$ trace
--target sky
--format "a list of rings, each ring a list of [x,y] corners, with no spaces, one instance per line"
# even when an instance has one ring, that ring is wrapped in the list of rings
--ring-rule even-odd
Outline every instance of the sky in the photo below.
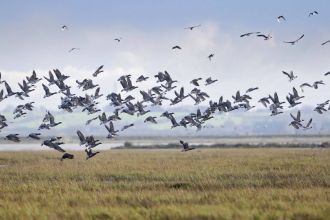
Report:
[[[112,92],[120,92],[121,86],[117,80],[121,75],[132,74],[133,84],[140,88],[126,94],[122,93],[122,98],[130,94],[141,100],[140,90],[146,90],[159,85],[153,76],[164,69],[177,81],[177,90],[184,86],[186,94],[196,87],[189,83],[193,78],[203,77],[203,85],[206,78],[219,79],[215,84],[199,87],[212,97],[199,106],[205,107],[209,100],[218,101],[219,97],[233,101],[231,97],[239,90],[243,93],[250,87],[260,87],[250,94],[253,98],[250,104],[259,109],[265,108],[257,101],[261,98],[277,92],[281,101],[286,101],[285,96],[292,91],[292,87],[298,88],[303,83],[313,84],[316,80],[322,80],[326,83],[318,89],[306,88],[302,105],[294,108],[295,112],[304,105],[313,106],[328,99],[330,76],[323,75],[330,70],[328,59],[330,55],[330,43],[323,46],[320,44],[330,39],[330,31],[328,27],[330,16],[324,9],[329,8],[330,1],[143,1],[46,1],[9,1],[5,0],[1,2],[0,25],[2,32],[0,36],[0,69],[2,80],[6,80],[15,92],[20,91],[17,82],[21,83],[25,76],[30,76],[34,69],[39,77],[48,76],[49,70],[58,69],[64,74],[71,76],[65,83],[73,87],[72,92],[83,97],[86,93],[78,90],[75,81],[90,78],[99,85],[104,96]],[[55,110],[60,103],[60,94],[44,99],[44,93],[41,84],[47,81],[42,80],[30,97],[23,101],[13,97],[0,102],[0,111],[8,107],[35,101],[35,106]],[[270,31],[273,38],[267,41],[254,35],[240,38],[241,34],[257,31],[267,35]],[[282,71],[291,71],[299,77],[290,83]],[[150,77],[148,81],[136,85],[135,80],[142,75]],[[104,71],[95,78],[91,76],[100,65],[104,65]],[[297,40],[303,33],[305,37],[293,46],[282,42]],[[180,106],[193,106],[193,100],[187,99]],[[104,108],[109,102],[104,98],[99,107]],[[276,22],[279,15],[285,16],[286,21]],[[171,47],[179,45],[183,50],[172,51]],[[316,10],[320,14],[309,17],[309,13]],[[202,26],[191,30],[184,28],[196,25]],[[175,98],[172,90],[165,97]],[[58,91],[55,85],[50,87],[50,91]],[[80,49],[68,53],[73,46]],[[122,37],[122,41],[118,43],[113,39]],[[69,28],[65,31],[60,30],[63,25]],[[207,57],[211,54],[215,54],[211,61]],[[5,89],[4,84],[0,84],[0,89]],[[94,90],[86,92],[92,94]],[[165,108],[170,106],[164,103]]]

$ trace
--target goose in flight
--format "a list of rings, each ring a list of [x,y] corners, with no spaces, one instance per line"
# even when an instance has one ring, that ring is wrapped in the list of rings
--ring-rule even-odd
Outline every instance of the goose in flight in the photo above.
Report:
[[[188,29],[192,30],[197,27],[200,27],[202,25],[196,25],[198,26],[193,26],[185,28],[183,29]]]
[[[289,125],[289,126],[293,126],[294,128],[299,129],[299,127],[303,127],[302,124],[296,121],[292,121]]]
[[[121,131],[122,131],[129,128],[130,127],[134,126],[134,122],[133,124],[126,125],[122,127]]]
[[[89,119],[86,123],[86,125],[90,125],[90,123],[94,120],[98,119],[98,117],[94,117],[96,118]]]
[[[95,100],[101,97],[102,95],[103,97],[103,94],[99,94],[100,88],[99,86],[95,91],[95,92],[94,96],[92,93],[91,97],[94,101]]]
[[[57,94],[57,92],[55,92],[51,93],[48,87],[43,84],[42,85],[45,92],[45,94],[43,98],[49,97],[55,94]]]
[[[96,143],[100,141],[98,140],[94,140],[94,138],[92,134],[91,136],[87,136],[86,138],[86,142],[88,142],[84,145],[89,149],[93,148],[103,143],[99,142],[101,143]]]
[[[307,124],[308,125],[302,127],[304,128],[302,129],[307,130],[312,128],[311,124],[312,122],[312,117]]]
[[[22,117],[21,116],[25,117],[26,113],[25,112],[21,112],[19,113],[16,115],[15,115],[14,119],[18,118]],[[24,115],[25,116],[23,116],[23,115]]]
[[[311,86],[311,85],[307,83],[304,83],[300,85],[300,88],[302,92],[304,92],[303,87],[307,86],[313,88],[313,86]]]
[[[257,37],[264,37],[264,40],[268,40],[272,38],[271,33],[271,31],[267,36],[263,35],[257,35]]]
[[[65,144],[62,142],[56,142],[54,143],[50,140],[46,140],[42,142],[41,145],[41,146],[45,145],[49,147],[50,148],[52,148],[60,152],[67,152],[58,145]]]
[[[28,134],[30,135],[26,137],[29,138],[31,138],[36,140],[40,140],[40,139],[39,135],[42,135],[39,133],[30,133],[32,134]]]
[[[39,81],[43,79],[37,77],[36,73],[33,69],[33,72],[31,76],[31,77],[26,76],[26,78],[28,82],[27,84],[31,84],[31,86],[36,86],[33,84],[35,84]]]
[[[279,114],[284,113],[280,111],[279,112],[277,108],[273,108],[271,112],[271,115],[269,116],[275,116]]]
[[[196,94],[196,98],[189,93],[189,95],[195,102],[194,106],[195,105],[196,105],[200,104],[201,100]]]
[[[284,16],[279,16],[277,20],[278,20],[279,24],[280,23],[280,19],[283,19],[285,22],[286,20]]]
[[[293,86],[293,101],[296,101],[302,98],[304,98],[304,96],[299,96],[297,91]],[[291,96],[291,95],[289,92],[290,96]]]
[[[48,78],[44,76],[45,79],[49,82],[48,86],[55,84],[55,81],[54,76],[50,70],[49,73],[49,78]]]
[[[98,117],[100,121],[100,125],[105,124],[109,121],[108,120],[106,116],[105,112],[103,112],[101,117],[99,114]]]
[[[299,110],[296,117],[294,116],[290,113],[290,115],[293,119],[295,121],[301,123],[299,122],[305,121],[301,119],[301,114],[300,110]]]
[[[55,123],[55,119],[52,114],[48,111],[49,117],[49,121],[50,121],[49,125],[50,127],[54,127],[60,124],[62,124],[62,122]]]
[[[73,159],[74,157],[74,155],[67,153],[65,153],[61,158],[60,160],[63,161],[65,159]]]
[[[195,86],[199,86],[198,81],[198,80],[202,80],[202,78],[198,78],[196,79],[192,79],[194,80],[190,81],[190,84],[194,84]]]
[[[118,42],[120,42],[122,38],[122,37],[114,39],[115,40]]]
[[[97,77],[98,74],[105,71],[102,70],[103,66],[103,65],[99,67],[92,75],[93,77]]]
[[[214,55],[215,54],[210,54],[208,57],[211,62],[211,59]]]
[[[178,124],[174,117],[171,115],[170,114],[170,118],[172,125],[171,129],[175,128],[176,127],[180,126],[182,125]]]
[[[80,48],[71,48],[73,49],[69,50],[69,52],[73,51],[74,50],[80,50]]]
[[[256,106],[250,106],[249,101],[248,100],[244,100],[245,103],[241,103],[238,105],[242,108],[245,108],[245,111],[247,111],[255,107]]]
[[[145,77],[142,75],[139,77],[138,78],[136,81],[136,83],[139,82],[145,81],[150,77]]]
[[[330,71],[324,74],[326,76],[330,74]]]
[[[282,41],[285,43],[290,43],[292,45],[296,45],[294,44],[298,43],[298,41],[304,37],[304,33],[300,38],[294,41],[288,42]]]
[[[88,159],[93,157],[97,154],[101,152],[97,152],[93,153],[91,148],[89,151],[86,149],[85,148],[86,155],[87,153],[86,160],[88,160]]]
[[[318,84],[320,84],[325,85],[322,80],[320,81],[318,81],[314,82],[313,87],[316,89],[318,89]]]
[[[248,33],[240,35],[240,37],[250,36],[252,34],[258,34],[261,32],[252,32]]]
[[[206,79],[206,83],[205,86],[209,85],[219,80],[216,80],[218,79],[212,80],[211,77],[210,77]]]
[[[184,92],[184,87],[181,87],[180,92],[181,93],[177,93],[175,90],[174,92],[176,96],[179,100],[182,100],[188,97],[190,95],[186,95],[185,97]]]
[[[175,47],[172,47],[172,50],[180,49],[181,51],[181,47],[177,46],[173,46]]]
[[[318,106],[313,110],[315,111],[319,113],[319,114],[323,114],[324,111],[328,111],[323,107],[325,106],[320,105]]]
[[[7,98],[10,96],[12,96],[16,94],[16,92],[12,92],[12,90],[10,86],[9,86],[7,82],[5,82],[5,86],[7,91],[7,95],[4,97]]]
[[[137,114],[138,118],[140,115],[143,115],[151,111],[149,110],[145,111],[143,108],[145,107],[138,101],[137,100],[137,105],[136,103],[139,112]]]
[[[167,111],[166,111],[159,116],[161,117],[165,117],[169,119],[171,118],[169,117],[175,113],[170,113]]]
[[[80,142],[79,144],[80,146],[83,145],[87,143],[86,139],[82,133],[78,130],[77,129],[77,134],[79,138]]]
[[[48,124],[46,124],[42,123],[39,127],[38,130],[40,130],[45,129],[50,130],[50,128]]]
[[[144,121],[144,123],[149,121],[150,122],[154,124],[158,124],[157,123],[155,119],[156,118],[158,117],[154,117],[151,116],[147,117]]]
[[[329,40],[325,42],[320,45],[324,45],[328,43],[329,41],[330,43],[330,40]]]
[[[111,120],[109,123],[109,128],[106,124],[105,127],[110,134],[113,135],[118,135],[115,133],[119,132],[119,130],[115,130],[114,127],[113,123]]]
[[[260,102],[266,107],[267,107],[267,103],[270,104],[269,99],[268,101],[269,97],[263,97],[265,98],[261,98],[258,102]]]
[[[299,104],[301,104],[301,102],[295,102],[294,97],[294,96],[290,94],[289,96],[286,96],[286,98],[290,105],[289,108],[291,108]]]
[[[65,24],[64,27],[63,25],[61,29],[63,30],[61,31],[68,30],[68,28]]]
[[[282,71],[283,73],[284,74],[288,76],[289,78],[289,82],[290,82],[298,77],[293,75],[293,71],[291,69],[290,74],[284,71]]]
[[[313,17],[314,14],[318,14],[318,12],[316,11],[312,12],[309,14],[309,18],[312,14]]]
[[[8,140],[12,141],[16,143],[19,143],[20,141],[20,140],[18,136],[20,134],[11,134],[7,135],[4,139],[4,140]]]
[[[180,141],[181,145],[182,143],[183,148],[181,152],[184,152],[189,151],[194,149],[196,148],[190,148],[188,143],[181,140]]]
[[[246,92],[246,93],[251,92],[255,90],[256,90],[260,89],[257,87],[253,87],[255,88],[249,88]]]

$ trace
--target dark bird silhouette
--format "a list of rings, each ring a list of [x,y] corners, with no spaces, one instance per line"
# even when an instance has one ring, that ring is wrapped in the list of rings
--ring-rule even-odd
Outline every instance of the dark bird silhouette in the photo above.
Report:
[[[183,148],[181,152],[184,152],[195,149],[196,148],[190,148],[188,145],[188,143],[181,140],[180,141],[180,142],[183,146]]]
[[[63,155],[60,160],[63,161],[65,159],[73,159],[74,157],[74,155],[67,153],[63,154]]]
[[[196,25],[198,26],[193,26],[185,28],[183,29],[188,29],[192,30],[197,27],[200,27],[202,25]]]

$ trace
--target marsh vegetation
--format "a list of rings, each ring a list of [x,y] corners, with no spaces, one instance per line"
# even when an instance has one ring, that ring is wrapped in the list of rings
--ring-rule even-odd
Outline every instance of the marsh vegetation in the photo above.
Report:
[[[300,149],[199,149],[182,154],[177,148],[167,150],[114,150],[104,151],[86,162],[84,152],[73,152],[75,159],[61,162],[59,153],[54,151],[42,151],[0,152],[0,219],[328,219],[330,215],[330,152],[327,148],[322,150]]]

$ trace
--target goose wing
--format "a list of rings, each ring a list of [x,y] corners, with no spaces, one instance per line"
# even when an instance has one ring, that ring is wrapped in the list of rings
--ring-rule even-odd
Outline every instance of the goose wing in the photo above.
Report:
[[[290,74],[284,71],[282,71],[283,73],[284,74],[288,76],[290,78],[291,78]]]
[[[111,130],[110,129],[106,124],[105,127],[110,134],[111,132]]]
[[[197,110],[197,118],[200,118],[201,116],[201,112],[199,108]]]
[[[44,91],[45,89],[46,94],[49,94],[50,92],[48,87],[43,84],[42,84]]]
[[[294,119],[292,120],[297,121],[297,118],[290,113],[290,116]]]
[[[304,33],[300,38],[295,41],[296,42],[297,42],[304,37]]]
[[[172,125],[176,125],[177,123],[175,119],[171,114],[170,117],[170,118]]]
[[[59,146],[60,145],[55,144],[53,147],[54,149],[60,152],[67,152]]]
[[[235,99],[238,100],[240,99],[240,91],[238,91],[237,90]]]
[[[126,89],[127,87],[127,82],[125,78],[123,78],[120,82],[123,88]]]
[[[184,96],[184,87],[181,87],[180,92],[180,97],[183,98]]]
[[[132,83],[130,79],[131,78],[127,78],[127,84],[129,88],[132,87]]]
[[[18,82],[19,87],[25,92],[25,90],[23,86],[19,83]]]
[[[262,37],[267,38],[267,36],[263,35],[257,35],[257,37]]]
[[[55,123],[53,115],[48,111],[49,119],[50,119],[50,123],[53,124]]]
[[[100,87],[98,87],[95,92],[95,96],[98,96],[99,95]]]
[[[180,142],[183,146],[184,149],[189,149],[189,146],[187,142],[180,141]]]
[[[109,124],[110,126],[110,131],[113,132],[114,132],[114,126],[111,120]]]
[[[294,128],[299,129],[298,125],[295,123],[291,123],[291,124]]]
[[[86,140],[83,134],[78,130],[77,129],[77,134],[81,142],[86,141]]]
[[[108,120],[107,119],[105,112],[103,112],[102,115],[101,120],[102,118],[102,121]]]
[[[295,87],[293,87],[293,93],[294,97],[299,97],[297,90],[296,91]]]
[[[7,82],[5,82],[5,86],[8,94],[11,93],[12,93],[11,87],[9,86]]]
[[[307,124],[306,127],[309,127],[310,126],[312,122],[312,117]]]
[[[193,80],[192,82],[195,86],[199,86],[198,82],[196,81],[198,80]]]
[[[296,117],[297,121],[300,121],[301,114],[300,109],[297,114],[297,119]]]
[[[197,99],[190,94],[189,95],[196,103],[197,101]]]
[[[279,103],[279,99],[276,91],[274,94],[275,105],[277,103]]]

